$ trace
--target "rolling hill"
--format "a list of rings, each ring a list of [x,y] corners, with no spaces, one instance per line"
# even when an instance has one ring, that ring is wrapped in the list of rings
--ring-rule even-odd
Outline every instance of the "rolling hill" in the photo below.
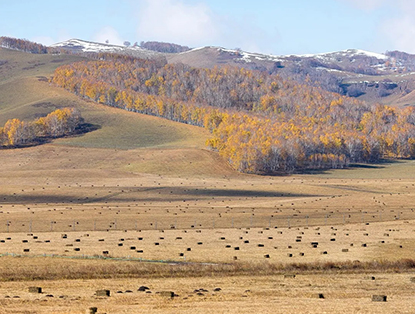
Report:
[[[145,49],[138,46],[122,46],[97,43],[76,39],[70,40],[52,45],[51,47],[66,49],[72,53],[83,54],[102,52],[120,53],[142,58],[166,58],[169,63],[182,63],[193,67],[206,68],[228,65],[254,70],[265,71],[269,73],[277,74],[286,79],[293,79],[303,83],[311,83],[330,91],[357,98],[372,103],[380,103],[390,105],[406,106],[415,104],[415,97],[409,95],[415,88],[415,56],[402,52],[394,51],[383,54],[356,49],[349,49],[335,52],[299,55],[270,55],[212,46],[195,48],[181,53],[162,53]]]

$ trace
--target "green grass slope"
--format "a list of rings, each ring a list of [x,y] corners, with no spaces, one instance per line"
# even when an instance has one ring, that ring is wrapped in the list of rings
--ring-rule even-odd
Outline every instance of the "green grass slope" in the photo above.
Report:
[[[57,144],[85,147],[104,148],[130,149],[154,147],[195,148],[204,148],[204,144],[209,134],[203,129],[154,117],[137,114],[103,106],[95,103],[83,100],[61,89],[50,85],[45,79],[50,77],[58,66],[68,63],[83,60],[80,56],[58,55],[35,55],[0,48],[0,60],[6,61],[0,68],[0,124],[4,124],[8,119],[17,118],[24,120],[31,120],[48,113],[56,109],[68,106],[79,108],[86,122],[94,126],[96,130],[81,136],[56,140]]]

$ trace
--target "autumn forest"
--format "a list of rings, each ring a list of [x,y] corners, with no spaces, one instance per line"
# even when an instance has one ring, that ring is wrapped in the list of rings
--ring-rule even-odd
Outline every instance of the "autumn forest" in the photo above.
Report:
[[[58,68],[55,72],[52,82],[78,95],[106,105],[208,128],[213,134],[207,145],[216,150],[238,171],[252,173],[271,173],[300,171],[306,169],[342,168],[354,162],[377,162],[384,158],[415,158],[415,113],[412,108],[400,109],[379,105],[368,105],[355,99],[328,92],[308,84],[301,84],[262,72],[229,67],[209,69],[193,68],[180,64],[168,64],[163,60],[147,60],[101,53],[96,61],[80,62]]]

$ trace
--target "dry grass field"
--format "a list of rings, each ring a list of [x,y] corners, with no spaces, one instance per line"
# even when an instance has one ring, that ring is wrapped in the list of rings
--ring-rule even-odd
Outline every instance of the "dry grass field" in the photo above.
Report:
[[[0,313],[88,313],[89,307],[97,307],[99,313],[292,313],[413,313],[413,263],[404,259],[415,260],[415,161],[396,161],[374,165],[356,165],[350,169],[283,176],[258,176],[235,173],[216,153],[206,149],[203,145],[209,134],[203,129],[106,107],[82,100],[37,78],[51,75],[53,68],[76,57],[22,55],[2,49],[0,60],[9,59],[10,68],[0,68],[0,123],[12,118],[29,119],[64,106],[78,106],[86,122],[96,126],[96,130],[79,136],[55,140],[42,146],[0,150],[0,287]],[[387,302],[372,302],[372,295],[387,295]],[[111,290],[109,297],[94,295],[99,288]],[[42,293],[29,293],[28,287],[42,287]],[[140,286],[148,286],[150,292],[137,291]],[[173,291],[177,296],[172,297],[164,291]]]

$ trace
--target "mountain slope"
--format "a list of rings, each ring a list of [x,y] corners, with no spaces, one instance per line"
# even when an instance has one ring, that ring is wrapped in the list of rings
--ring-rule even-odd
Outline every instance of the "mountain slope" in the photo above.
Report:
[[[150,58],[164,55],[161,53],[144,49],[138,46],[123,46],[93,42],[77,39],[71,39],[69,40],[51,45],[51,47],[56,48],[62,48],[72,53],[99,53],[103,52],[118,53],[127,54],[142,58]]]
[[[193,67],[206,68],[229,65],[252,70],[257,70],[279,75],[285,79],[291,79],[304,83],[319,86],[326,90],[361,99],[370,103],[382,103],[390,105],[413,105],[412,97],[404,97],[415,89],[415,66],[415,55],[396,51],[383,54],[356,49],[350,49],[334,52],[314,54],[277,56],[212,46],[197,48],[180,53],[161,53],[144,49],[137,46],[122,46],[97,43],[76,39],[72,39],[52,46],[59,47],[74,53],[83,54],[103,52],[126,54],[141,58],[166,58],[169,63],[182,63]]]

